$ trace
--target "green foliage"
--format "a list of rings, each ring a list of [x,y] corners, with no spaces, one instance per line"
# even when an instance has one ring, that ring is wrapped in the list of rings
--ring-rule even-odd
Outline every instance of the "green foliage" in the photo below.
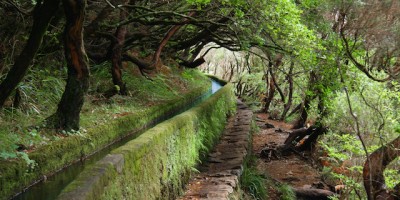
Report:
[[[268,195],[268,194],[265,187],[265,179],[253,168],[244,168],[243,172],[241,176],[240,183],[242,187],[246,191],[254,198],[252,199],[266,199]]]
[[[364,152],[363,152],[361,143],[354,134],[343,134],[341,135],[330,132],[330,133],[326,134],[320,142],[320,144],[330,157],[335,159],[339,161],[344,161],[349,159],[353,157],[358,157],[364,155]],[[336,143],[333,146],[332,143]]]
[[[385,170],[384,174],[385,178],[385,184],[386,184],[388,188],[393,188],[398,184],[400,183],[399,176],[400,178],[400,174],[399,169],[398,171],[400,165],[399,158],[397,158],[393,165],[394,165],[393,168]]]
[[[361,128],[361,132],[366,137],[370,137],[374,135],[379,135],[379,137],[366,141],[368,145],[372,145],[391,140],[398,135],[395,132],[399,119],[397,108],[399,94],[396,90],[388,88],[383,83],[371,82],[366,76],[354,74],[352,79],[347,83],[350,90],[350,103],[351,101],[353,111],[357,116]],[[329,106],[330,106],[331,114],[329,118],[325,119],[325,124],[330,127],[336,132],[353,133],[355,132],[355,122],[350,114],[346,96],[344,92],[338,92],[333,94],[329,97],[331,100]]]
[[[290,0],[274,0],[267,3],[266,9],[263,11],[266,18],[268,22],[264,26],[268,33],[270,33],[273,38],[281,41],[284,48],[288,50],[290,54],[296,56],[299,60],[308,66],[314,66],[316,62],[316,57],[315,50],[316,50],[322,47],[317,44],[316,34],[313,31],[309,29],[302,23],[301,16],[302,11],[298,8],[294,2]]]
[[[256,72],[252,73],[245,73],[241,75],[241,81],[244,86],[245,84],[245,87],[250,88],[252,89],[251,93],[249,93],[243,96],[246,102],[250,103],[254,102],[258,102],[262,100],[262,95],[265,94],[266,90],[266,84],[263,80],[264,73],[262,72]]]
[[[25,79],[19,84],[18,88],[21,98],[21,105],[17,108],[6,109],[0,113],[0,153],[1,151],[0,158],[4,159],[13,158],[24,160],[28,166],[35,167],[34,161],[30,160],[27,153],[21,151],[17,152],[16,149],[21,145],[23,150],[31,149],[41,145],[47,144],[50,138],[46,135],[39,133],[40,131],[45,125],[41,123],[47,115],[50,115],[61,97],[65,85],[61,79],[65,76],[64,72],[55,72],[48,68],[41,69],[39,68],[32,68],[28,73]]]
[[[360,126],[360,134],[370,153],[398,136],[397,130],[399,118],[398,111],[399,94],[397,88],[397,83],[388,84],[375,82],[372,81],[351,66],[347,69],[346,76],[352,77],[345,80],[344,87],[348,88],[350,101],[353,112],[357,117],[358,122]],[[351,198],[356,197],[356,191],[363,191],[361,172],[363,166],[366,158],[364,149],[361,144],[360,138],[356,135],[357,131],[355,121],[349,110],[348,100],[344,91],[337,91],[329,94],[330,103],[329,104],[330,115],[324,119],[324,123],[331,129],[330,133],[324,136],[321,142],[322,147],[329,155],[330,163],[335,167],[340,167],[343,161],[353,163],[347,168],[353,176],[334,173],[331,169],[326,171],[329,177],[346,185],[346,189],[342,197],[346,197]],[[398,173],[390,173],[399,166],[395,164],[389,166],[385,171],[385,178],[388,182],[388,188],[393,187],[400,176]]]
[[[341,182],[339,183],[346,185],[346,187],[341,196],[348,198],[355,198],[359,195],[366,195],[359,192],[364,190],[362,183],[362,171],[366,157],[360,141],[358,137],[354,133],[350,134],[339,134],[331,131],[329,134],[324,136],[320,142],[324,150],[330,156],[325,158],[332,166],[324,170],[323,174],[325,174],[326,178],[331,180],[335,183]],[[394,161],[394,163],[388,166],[388,168],[384,171],[385,179],[388,183],[388,188],[393,188],[398,182],[400,175],[397,171],[399,164]],[[368,143],[367,150],[371,153],[383,145],[377,140],[373,141],[373,140],[363,140],[367,145]],[[346,174],[338,174],[331,168],[334,168],[346,171]],[[372,134],[368,134],[363,138],[369,137],[373,137],[373,133]],[[349,163],[348,166],[343,166],[344,163]]]
[[[243,188],[247,193],[251,195],[253,199],[261,199],[259,200],[267,199],[268,195],[266,187],[266,180],[257,170],[253,165],[252,167],[255,157],[253,156],[249,156],[245,159],[244,164],[244,168],[242,174],[240,178],[240,182],[241,188]]]
[[[280,187],[279,185],[278,190],[281,194],[280,199],[283,200],[294,200],[296,199],[296,195],[294,191],[292,190],[291,186],[290,186],[286,184],[280,184]]]
[[[186,0],[187,3],[197,5],[205,5],[210,3],[210,0]]]
[[[190,81],[194,79],[193,75],[193,71],[194,71],[196,70],[187,69],[189,70],[184,70],[181,75],[182,77],[183,78],[189,81]]]

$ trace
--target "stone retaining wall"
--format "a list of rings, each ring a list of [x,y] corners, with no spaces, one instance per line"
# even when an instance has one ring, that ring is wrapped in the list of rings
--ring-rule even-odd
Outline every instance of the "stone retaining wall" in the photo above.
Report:
[[[61,199],[172,199],[181,193],[184,185],[189,178],[191,172],[202,156],[207,155],[208,151],[218,140],[225,126],[226,122],[228,116],[234,113],[236,100],[231,84],[227,84],[210,98],[199,105],[158,125],[144,133],[140,136],[114,151],[91,167],[85,170],[65,189],[59,197]]]
[[[251,124],[253,113],[248,107],[239,100],[238,101],[238,107],[236,115],[230,118],[228,124],[225,128],[224,132],[218,144],[214,146],[213,150],[209,153],[207,161],[202,164],[199,168],[201,173],[192,178],[187,186],[185,194],[178,200],[192,200],[197,199],[208,200],[224,200],[233,199],[234,191],[238,191],[238,183],[244,167],[244,160],[249,150],[251,134]]]
[[[24,160],[15,160],[0,163],[0,199],[8,199],[28,186],[38,181],[42,180],[46,177],[71,164],[84,158],[105,147],[114,141],[118,140],[142,129],[158,119],[169,113],[195,101],[198,97],[210,90],[209,87],[200,88],[170,102],[145,109],[139,113],[132,113],[100,124],[87,129],[86,137],[79,136],[70,136],[61,140],[51,142],[51,144],[42,146],[29,154],[30,159],[34,160],[37,165],[33,168],[28,167]]]

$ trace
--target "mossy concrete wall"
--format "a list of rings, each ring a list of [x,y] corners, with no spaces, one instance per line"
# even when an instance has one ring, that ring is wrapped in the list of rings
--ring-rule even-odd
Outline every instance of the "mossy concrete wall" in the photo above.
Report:
[[[229,115],[234,114],[236,102],[236,98],[233,93],[233,89],[231,84],[227,84],[211,97],[197,106],[160,124],[144,133],[140,136],[117,149],[93,166],[85,170],[66,188],[62,192],[58,199],[150,199],[172,199],[181,193],[183,186],[187,181],[196,164],[200,161],[201,156],[206,154],[211,147],[217,142],[224,128]]]
[[[30,168],[23,159],[0,163],[0,199],[8,199],[18,192],[37,181],[39,181],[66,166],[70,164],[86,157],[103,148],[114,141],[124,137],[133,132],[137,132],[158,119],[182,107],[182,105],[190,104],[203,94],[210,90],[209,86],[205,87],[200,87],[179,99],[159,105],[147,108],[137,113],[132,113],[94,127],[87,130],[86,137],[78,136],[70,136],[59,141],[55,141],[48,145],[41,146],[33,152],[29,154],[30,159],[34,160],[37,164],[34,168]]]

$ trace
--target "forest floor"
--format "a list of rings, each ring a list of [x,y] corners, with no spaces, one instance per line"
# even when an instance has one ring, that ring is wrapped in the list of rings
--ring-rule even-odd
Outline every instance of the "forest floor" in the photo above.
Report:
[[[257,158],[254,164],[258,172],[260,172],[263,176],[271,178],[275,185],[287,184],[293,188],[301,188],[306,189],[315,188],[328,190],[327,186],[322,181],[320,172],[316,169],[315,165],[309,155],[295,154],[293,153],[287,156],[283,156],[278,159],[265,158],[261,153],[262,149],[266,147],[277,146],[282,145],[288,136],[292,126],[291,124],[279,121],[268,119],[268,114],[258,112],[256,120],[258,127],[260,127],[259,131],[253,135],[252,147],[253,153]],[[276,189],[277,187],[268,186],[268,195],[269,199],[282,199],[282,193]]]

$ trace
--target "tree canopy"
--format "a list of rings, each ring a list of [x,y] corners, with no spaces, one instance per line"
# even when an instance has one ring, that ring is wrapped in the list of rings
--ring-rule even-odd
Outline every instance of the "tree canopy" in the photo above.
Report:
[[[67,68],[65,89],[54,114],[47,118],[47,122],[55,129],[69,130],[79,130],[79,114],[89,88],[90,70],[108,67],[113,87],[103,96],[125,95],[134,88],[127,88],[123,75],[124,63],[134,64],[146,78],[150,79],[170,67],[199,68],[209,72],[218,73],[236,84],[236,95],[258,103],[259,108],[281,120],[294,119],[296,128],[301,128],[311,121],[319,129],[310,132],[305,148],[315,148],[317,140],[339,160],[350,155],[365,159],[363,177],[367,199],[394,198],[399,192],[400,182],[393,182],[391,189],[385,188],[385,167],[398,171],[398,161],[400,144],[398,111],[399,106],[400,42],[400,2],[396,0],[341,0],[194,0],[106,0],[102,1],[86,0],[5,0],[0,3],[0,13],[3,17],[0,23],[0,106],[2,110],[19,107],[21,98],[21,82],[28,81],[33,68],[45,68],[55,73],[63,71],[63,65]],[[346,143],[347,134],[359,142],[357,149],[337,145],[334,149],[329,141],[334,139]],[[354,184],[349,190],[349,195],[359,195],[360,185]],[[221,57],[218,52],[226,52]]]

